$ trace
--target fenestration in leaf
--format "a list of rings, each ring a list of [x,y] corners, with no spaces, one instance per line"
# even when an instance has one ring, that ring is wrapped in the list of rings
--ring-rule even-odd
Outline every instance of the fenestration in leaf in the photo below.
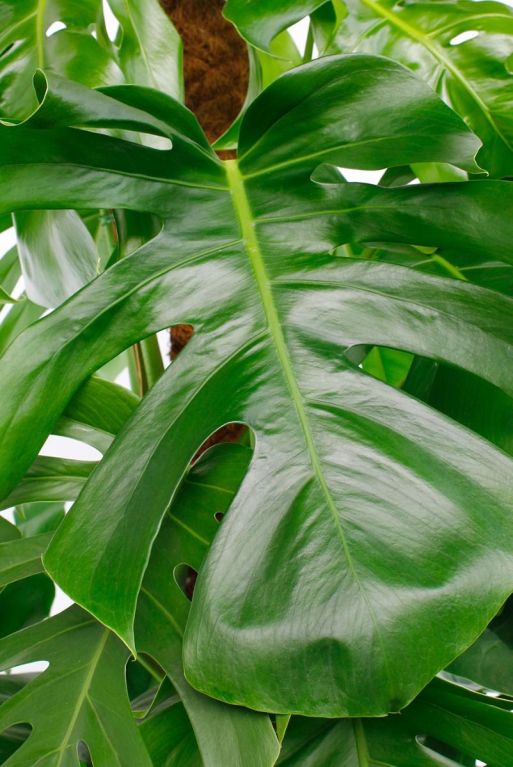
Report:
[[[49,667],[17,693],[2,704],[0,711],[0,732],[19,722],[31,724],[32,731],[27,740],[6,762],[7,767],[22,767],[44,765],[50,767],[79,766],[78,744],[85,741],[96,767],[153,767],[132,715],[126,689],[124,670],[129,653],[117,637],[78,607],[73,607],[58,615],[0,640],[0,668],[7,669],[21,664],[44,660],[49,662]]]
[[[166,516],[154,545],[139,597],[135,630],[138,651],[153,657],[165,671],[178,693],[188,715],[202,759],[202,767],[216,767],[235,764],[247,767],[269,767],[274,764],[279,753],[279,744],[268,715],[225,704],[199,693],[188,684],[183,675],[182,642],[190,604],[176,580],[178,566],[186,564],[198,572],[218,526],[216,517],[226,512],[241,482],[251,457],[251,449],[237,444],[216,445],[205,453],[188,474]]]
[[[502,256],[513,231],[506,204],[513,197],[507,182],[487,181],[385,190],[360,184],[322,185],[310,179],[321,162],[373,169],[424,161],[449,162],[472,170],[478,143],[455,114],[407,70],[383,58],[351,56],[323,59],[283,76],[252,104],[241,127],[240,160],[223,163],[190,136],[191,116],[175,103],[141,89],[112,89],[110,97],[70,87],[68,112],[62,83],[57,128],[3,128],[1,196],[6,210],[45,207],[124,207],[151,211],[164,221],[161,235],[111,269],[25,333],[7,351],[0,370],[7,394],[0,404],[3,493],[7,493],[25,471],[76,389],[93,370],[142,337],[181,321],[195,326],[193,341],[143,401],[86,486],[46,554],[45,565],[64,590],[132,645],[136,601],[154,538],[192,456],[207,435],[228,421],[243,421],[253,429],[257,443],[248,474],[212,548],[199,581],[185,637],[185,670],[191,684],[210,695],[258,709],[332,716],[382,714],[406,705],[426,682],[477,636],[513,587],[510,459],[479,437],[412,398],[366,376],[346,355],[353,345],[376,344],[402,349],[468,369],[511,394],[513,301],[490,291],[390,265],[338,258],[329,251],[343,242],[406,243],[480,252],[485,227],[488,253]],[[73,126],[148,127],[173,136],[173,150],[160,151],[64,126],[66,117]],[[39,408],[41,393],[53,391],[44,414]]]

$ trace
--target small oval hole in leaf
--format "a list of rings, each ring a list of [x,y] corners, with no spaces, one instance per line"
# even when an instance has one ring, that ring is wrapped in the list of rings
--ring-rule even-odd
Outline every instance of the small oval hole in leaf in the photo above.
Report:
[[[450,46],[457,46],[462,44],[475,38],[479,35],[479,31],[475,30],[470,30],[459,33],[450,40]]]
[[[46,37],[48,38],[58,32],[63,30],[67,28],[67,25],[63,22],[58,20],[53,22],[46,30]]]
[[[80,741],[77,746],[77,755],[79,759],[81,767],[89,767],[92,765],[92,761],[89,749],[87,745],[84,741]]]
[[[173,575],[175,581],[189,601],[191,601],[193,596],[195,586],[198,574],[196,570],[186,563],[181,563],[174,568]]]

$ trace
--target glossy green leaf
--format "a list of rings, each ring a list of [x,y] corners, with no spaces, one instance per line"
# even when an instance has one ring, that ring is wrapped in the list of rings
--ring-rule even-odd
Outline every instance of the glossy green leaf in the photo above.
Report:
[[[9,295],[9,294],[0,284],[0,304],[11,303],[16,303],[16,299]]]
[[[507,708],[506,701],[499,701],[436,678],[401,715],[391,715],[383,719],[324,720],[293,718],[286,735],[278,764],[284,767],[368,767],[461,767],[475,763],[476,759],[486,760],[488,767],[510,767],[513,763],[513,740],[511,736],[512,713]]]
[[[0,281],[4,288],[9,292],[13,291],[21,275],[21,271],[18,259],[18,255],[16,247],[13,247],[0,258]]]
[[[184,708],[176,695],[175,700],[151,713],[143,722],[140,727],[141,734],[146,744],[154,765],[160,765],[160,767],[203,767],[200,753],[188,718]]]
[[[91,87],[110,85],[128,82],[157,88],[179,99],[183,94],[181,63],[181,42],[174,28],[156,0],[112,0],[110,6],[121,26],[117,43],[113,46],[106,34],[101,0],[88,0],[78,3],[73,0],[1,0],[0,9],[0,117],[22,119],[38,105],[30,81],[36,68],[45,68]]]
[[[0,665],[4,670],[17,665],[45,660],[50,666],[0,707],[0,731],[20,722],[29,723],[33,729],[25,743],[4,763],[9,767],[23,767],[39,764],[55,767],[80,765],[77,750],[80,741],[86,743],[96,767],[111,767],[115,764],[125,767],[153,767],[132,716],[126,691],[124,672],[128,653],[117,638],[81,610],[73,607],[58,615],[0,640]]]
[[[182,639],[189,609],[188,601],[175,579],[178,566],[184,563],[198,571],[219,523],[216,519],[227,511],[248,466],[251,455],[249,448],[235,445],[214,445],[191,470],[169,510],[155,545],[142,588],[138,606],[136,629],[137,651],[152,655],[165,670],[179,694],[192,724],[204,767],[216,767],[223,764],[239,764],[248,767],[272,767],[279,753],[279,745],[268,716],[215,701],[193,690],[183,676],[182,661]]]
[[[49,207],[126,208],[152,212],[164,221],[161,233],[23,334],[1,361],[7,396],[1,401],[3,492],[18,483],[76,389],[96,369],[134,342],[179,321],[195,326],[192,342],[143,400],[86,485],[45,555],[46,566],[64,590],[133,646],[133,623],[138,593],[157,531],[193,456],[208,435],[229,421],[245,421],[254,432],[256,449],[249,471],[212,547],[199,579],[185,638],[185,670],[190,683],[205,693],[256,709],[322,715],[376,715],[404,707],[433,676],[476,638],[513,588],[510,547],[511,459],[481,438],[409,396],[369,377],[351,361],[350,348],[379,345],[437,359],[477,374],[510,393],[513,301],[485,289],[386,264],[340,258],[334,250],[345,242],[420,245],[451,252],[482,253],[485,228],[489,256],[502,256],[511,240],[511,220],[496,199],[511,200],[508,182],[488,181],[395,188],[312,182],[311,173],[322,163],[374,169],[420,162],[445,162],[471,169],[478,143],[456,115],[407,70],[385,59],[360,56],[327,58],[284,75],[251,104],[241,125],[239,161],[220,162],[208,149],[186,109],[143,89],[116,88],[102,96],[57,82],[59,101],[48,98],[27,126],[4,129],[2,198],[6,209]],[[83,130],[79,126],[148,130],[172,137],[173,150],[158,150]],[[43,414],[39,407],[41,392],[54,393]],[[12,165],[20,145],[25,146],[24,160]],[[433,627],[448,619],[443,637]],[[298,685],[297,667],[309,669]]]
[[[44,311],[43,307],[41,307],[29,301],[26,297],[22,297],[22,299],[10,309],[9,313],[2,321],[0,325],[0,353],[3,353],[8,346],[27,326],[31,324],[41,316]]]
[[[33,302],[45,307],[55,307],[97,276],[99,265],[99,258],[95,244],[80,217],[75,211],[33,211],[16,213],[15,220],[19,254],[27,297]]]
[[[54,67],[64,75],[92,86],[122,81],[122,74],[111,56],[89,32],[95,24],[101,8],[101,0],[85,0],[79,3],[66,0],[2,0],[0,10],[0,117],[23,119],[37,104],[31,85],[32,76],[37,67]],[[48,37],[47,32],[57,21],[65,26]]]
[[[513,692],[513,625],[511,601],[508,601],[501,612],[471,647],[451,664],[449,669],[452,673],[471,680],[489,689],[498,691],[511,696]]]
[[[513,75],[511,69],[511,56],[513,52],[513,10],[503,3],[486,0],[477,4],[471,0],[450,0],[431,2],[384,0],[345,0],[349,13],[339,30],[334,48],[345,52],[356,51],[386,55],[410,67],[437,89],[466,121],[483,141],[484,147],[478,158],[479,163],[494,176],[508,176],[513,174]]]
[[[21,481],[13,491],[0,502],[0,510],[21,504],[36,502],[61,501],[72,501],[76,498],[95,465],[95,462],[78,460],[39,456]]]
[[[183,96],[182,61],[182,46],[180,38],[169,19],[156,0],[110,0],[110,6],[121,25],[121,30],[118,54],[120,65],[125,75],[127,82],[152,87],[181,100]]]
[[[53,433],[80,440],[96,448],[101,452],[105,452],[111,443],[114,436],[118,433],[135,409],[139,401],[137,396],[123,387],[94,375],[78,390],[53,429]]]
[[[256,47],[265,50],[270,49],[271,42],[277,34],[314,11],[327,0],[262,0],[257,4],[249,0],[227,0],[224,9],[224,14],[237,28],[240,34]]]
[[[14,539],[3,540],[0,544],[0,588],[16,581],[43,572],[41,557],[51,539],[51,534],[41,534],[33,537],[25,538],[19,537],[19,533],[14,526]]]
[[[17,528],[24,537],[30,537],[44,533],[52,532],[56,530],[63,518],[65,513],[65,504],[62,502],[52,502],[37,501],[27,504],[21,504],[16,506],[14,510],[14,521]]]

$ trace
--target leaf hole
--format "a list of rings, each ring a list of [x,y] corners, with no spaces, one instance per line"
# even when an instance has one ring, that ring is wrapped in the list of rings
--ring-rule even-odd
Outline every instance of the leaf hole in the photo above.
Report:
[[[185,563],[181,563],[174,568],[173,576],[176,583],[190,602],[193,596],[197,578],[199,573],[189,565]]]
[[[48,668],[49,664],[47,661],[42,660],[27,663],[12,667],[9,671],[9,675],[15,675],[19,674],[28,675],[33,675],[37,676],[42,673]],[[5,674],[5,671],[0,673]]]
[[[226,515],[222,512],[216,512],[214,515],[215,520],[220,523],[224,517]]]
[[[14,45],[14,43],[9,43],[0,53],[0,58],[1,58],[7,55]]]
[[[3,759],[2,763],[14,754],[26,741],[32,732],[32,728],[29,723],[21,722],[8,728],[0,733],[0,740],[2,747],[1,755]]]
[[[202,444],[196,453],[193,459],[193,463],[197,461],[207,450],[217,444],[245,444],[249,436],[249,432],[248,428],[245,424],[238,422],[232,422],[224,425],[212,433]]]
[[[414,359],[414,355],[403,351],[381,346],[374,346],[369,348],[363,359],[359,364],[360,368],[373,377],[396,388],[402,388],[407,378]]]
[[[90,751],[87,745],[84,741],[80,741],[77,745],[77,754],[81,767],[89,767],[93,764],[91,756]]]
[[[476,38],[479,34],[479,31],[475,30],[470,30],[459,33],[450,40],[449,44],[452,46],[457,46]]]
[[[175,325],[170,328],[170,342],[169,355],[171,360],[173,362],[190,341],[194,334],[194,329],[192,325],[184,323]]]
[[[58,32],[63,30],[67,28],[67,26],[63,21],[57,20],[52,23],[47,29],[45,34],[47,38],[51,37]]]

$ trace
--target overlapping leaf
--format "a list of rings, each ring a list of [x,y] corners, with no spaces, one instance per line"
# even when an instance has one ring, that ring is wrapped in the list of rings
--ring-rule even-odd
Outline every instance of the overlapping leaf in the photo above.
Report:
[[[199,570],[219,522],[215,521],[226,512],[247,468],[251,454],[250,449],[237,445],[218,445],[211,449],[192,470],[185,481],[162,526],[144,580],[137,610],[136,633],[138,650],[154,657],[167,673],[179,695],[191,722],[204,767],[217,767],[222,764],[239,764],[248,767],[268,767],[274,764],[279,752],[279,745],[268,716],[237,707],[229,706],[207,697],[193,690],[183,676],[182,659],[182,640],[190,604],[176,581],[178,567],[185,565]]]
[[[268,0],[258,3],[258,7],[250,0],[227,0],[224,10],[224,14],[237,28],[241,35],[258,48],[265,50],[269,49],[272,41],[278,33],[301,19],[323,4],[326,0]]]
[[[346,52],[357,51],[386,55],[410,67],[438,90],[481,138],[485,145],[478,158],[481,165],[495,176],[508,176],[513,174],[513,74],[511,70],[511,56],[513,52],[513,10],[503,3],[490,1],[476,3],[472,0],[438,0],[431,2],[384,0],[345,0],[349,13],[340,27],[333,48]]]
[[[49,98],[27,126],[3,129],[1,194],[6,209],[64,207],[122,207],[150,211],[163,219],[162,233],[119,263],[15,341],[1,363],[7,396],[1,402],[3,493],[11,491],[73,394],[88,375],[133,342],[177,322],[191,322],[196,334],[184,353],[146,397],[91,478],[53,542],[44,562],[67,593],[133,645],[133,622],[137,598],[153,540],[192,456],[208,434],[228,421],[246,421],[256,434],[256,449],[248,474],[209,554],[192,607],[185,642],[186,675],[196,687],[216,697],[261,709],[323,715],[374,715],[401,708],[441,668],[476,637],[512,589],[510,459],[488,443],[410,397],[366,376],[345,354],[355,345],[386,345],[466,368],[510,393],[513,302],[489,291],[385,264],[343,259],[329,252],[342,242],[405,243],[480,253],[485,228],[488,254],[502,254],[510,239],[510,221],[495,201],[512,197],[508,183],[497,181],[392,189],[311,181],[311,173],[323,162],[370,169],[427,161],[450,162],[471,170],[478,145],[463,123],[409,72],[383,58],[352,56],[322,60],[282,77],[249,107],[241,128],[239,161],[218,162],[187,112],[174,103],[141,89],[114,89],[104,96],[57,83],[59,99]],[[156,150],[76,128],[101,126],[152,131],[172,138],[173,150]],[[44,414],[39,409],[40,397],[52,390]],[[443,638],[434,627],[445,622]],[[297,668],[306,670],[298,686]]]
[[[379,765],[383,767],[465,767],[480,759],[491,767],[507,767],[513,764],[513,740],[511,736],[512,713],[506,700],[496,700],[436,678],[401,715],[392,715],[384,719],[322,720],[293,718],[286,735],[278,764],[284,767],[324,767],[332,764],[338,767],[352,767],[356,765]]]
[[[10,767],[44,764],[50,766],[79,765],[78,745],[85,741],[96,767],[110,767],[114,764],[126,766],[151,767],[151,762],[132,716],[124,679],[124,669],[129,653],[114,635],[77,607],[73,607],[61,614],[0,640],[0,665],[3,669],[40,660],[48,661],[49,667],[15,695],[4,702],[0,709],[0,727],[1,731],[21,722],[29,723],[33,729],[27,740],[5,763]]]
[[[177,98],[181,97],[183,88],[181,74],[181,45],[178,35],[156,0],[112,2],[111,7],[120,23],[119,44],[113,45],[106,35],[101,0],[85,0],[79,3],[68,0],[3,0],[0,7],[0,117],[23,119],[38,104],[30,83],[36,67],[50,69],[68,78],[92,87],[115,84],[127,81],[159,88]]]
[[[189,604],[173,577],[173,570],[184,558],[198,569],[217,525],[215,514],[222,514],[230,503],[249,460],[250,451],[238,445],[218,446],[195,467],[184,484],[160,534],[148,570],[138,609],[138,643],[140,651],[153,656],[164,668],[178,691],[187,713],[180,706],[164,718],[153,718],[142,729],[143,736],[149,729],[155,766],[165,764],[158,745],[164,733],[155,739],[163,726],[173,728],[161,745],[170,764],[181,764],[177,757],[190,759],[196,753],[199,766],[214,767],[225,763],[272,767],[278,754],[278,742],[267,716],[223,704],[205,697],[189,687],[182,674],[181,641]],[[0,709],[0,725],[11,729],[12,724],[21,721],[30,723],[34,730],[23,747],[7,764],[37,763],[36,755],[49,760],[48,764],[76,764],[76,743],[85,741],[95,765],[122,764],[148,764],[127,705],[124,676],[127,653],[117,638],[76,607],[66,613],[10,637],[0,643],[0,657],[7,667],[39,659],[50,659],[50,668],[20,691],[13,690]],[[51,708],[40,703],[43,694],[51,694],[55,703]],[[16,536],[16,530],[5,523],[4,538]],[[187,748],[180,741],[179,721],[186,734]],[[128,742],[122,742],[125,728]]]

